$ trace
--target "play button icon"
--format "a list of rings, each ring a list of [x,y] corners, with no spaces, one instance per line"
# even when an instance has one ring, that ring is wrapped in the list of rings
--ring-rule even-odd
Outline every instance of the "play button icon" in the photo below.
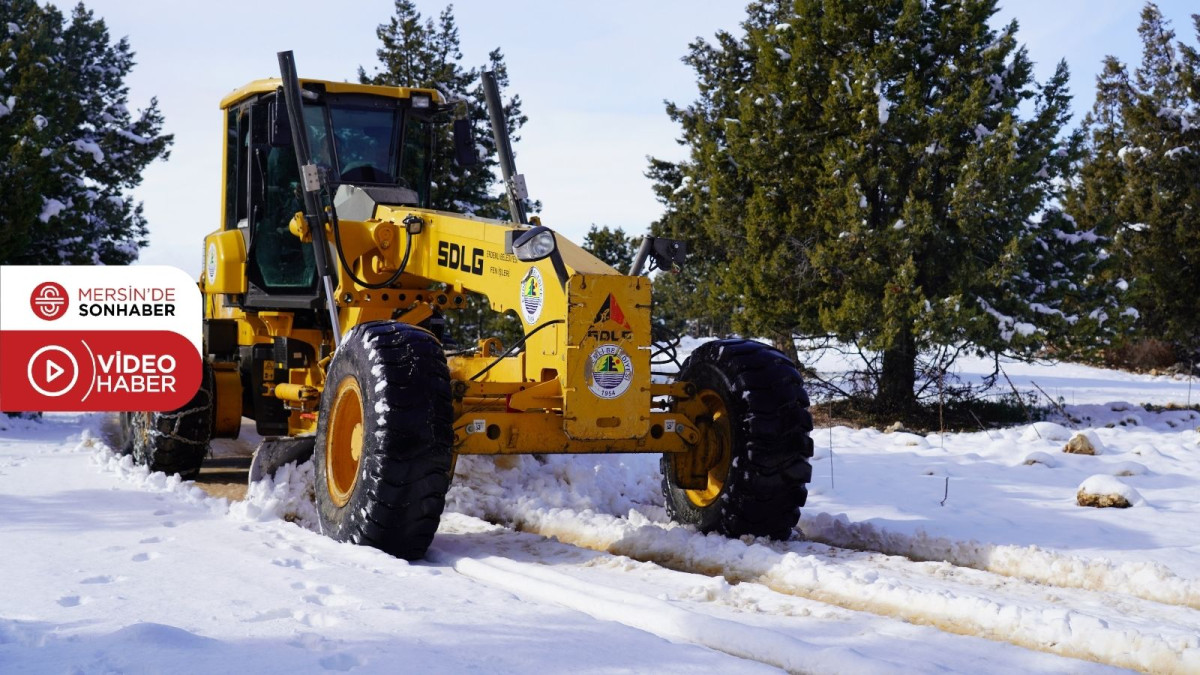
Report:
[[[39,393],[48,397],[58,397],[67,393],[75,386],[79,375],[78,363],[72,353],[65,348],[57,345],[47,345],[37,350],[28,362],[27,374],[30,385]]]

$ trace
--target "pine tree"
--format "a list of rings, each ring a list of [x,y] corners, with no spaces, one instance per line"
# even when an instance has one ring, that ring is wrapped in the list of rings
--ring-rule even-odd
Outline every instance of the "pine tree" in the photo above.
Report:
[[[1122,196],[1127,178],[1122,149],[1129,144],[1124,122],[1123,111],[1129,102],[1130,83],[1125,66],[1112,56],[1104,60],[1104,69],[1097,78],[1096,99],[1091,111],[1083,118],[1082,131],[1084,135],[1083,156],[1078,173],[1078,178],[1066,193],[1066,210],[1083,225],[1106,237],[1114,238],[1114,248],[1122,249],[1120,238],[1122,233],[1120,211],[1122,207]],[[1114,255],[1114,262],[1123,259],[1123,255]]]
[[[1134,337],[1168,340],[1186,354],[1200,349],[1200,282],[1195,271],[1200,264],[1200,155],[1200,59],[1195,48],[1176,41],[1175,34],[1154,3],[1144,5],[1138,31],[1143,43],[1143,60],[1131,79],[1125,65],[1110,55],[1098,80],[1096,101],[1083,126],[1089,138],[1078,181],[1072,186],[1067,203],[1070,214],[1113,239],[1108,275],[1127,287],[1138,318]],[[1197,37],[1200,41],[1200,17],[1195,17]]]
[[[148,232],[141,206],[129,194],[140,183],[143,169],[157,158],[167,158],[172,136],[161,132],[163,120],[154,98],[146,109],[133,114],[127,109],[128,91],[123,81],[135,63],[127,39],[112,42],[105,24],[79,3],[68,20],[52,5],[41,6],[33,0],[9,0],[0,4],[0,186],[0,264],[126,264],[136,259]]]
[[[646,175],[652,182],[656,198],[664,207],[664,216],[651,224],[651,234],[682,240],[688,245],[688,259],[678,274],[659,274],[654,282],[654,321],[674,333],[687,332],[701,336],[728,336],[732,330],[732,316],[739,303],[737,285],[726,282],[730,251],[738,246],[729,229],[721,227],[705,228],[705,222],[719,222],[719,216],[713,216],[710,210],[731,196],[736,199],[745,189],[744,185],[734,187],[728,184],[737,177],[728,171],[701,171],[695,162],[675,163],[651,157]],[[716,34],[716,45],[698,39],[689,46],[689,52],[682,60],[697,72],[700,98],[684,109],[668,101],[666,114],[684,130],[680,143],[691,147],[692,156],[698,160],[715,159],[724,142],[724,127],[719,122],[735,114],[735,100],[729,95],[745,77],[747,59],[743,44],[729,32],[721,31]],[[721,198],[714,201],[707,198],[715,188],[721,191]]]
[[[601,260],[623,273],[630,269],[641,239],[636,239],[625,234],[624,230],[619,227],[611,230],[608,226],[598,227],[593,224],[585,236],[582,247]]]
[[[499,48],[490,52],[485,68],[464,68],[458,29],[451,6],[447,6],[436,19],[423,19],[412,0],[395,0],[395,13],[387,23],[379,25],[376,34],[382,44],[376,53],[380,61],[379,69],[371,76],[360,66],[358,78],[364,84],[437,88],[449,97],[465,97],[469,103],[469,113],[476,142],[482,149],[480,163],[470,167],[459,167],[454,159],[454,147],[449,123],[436,127],[433,177],[432,204],[435,208],[493,218],[507,219],[508,215],[506,198],[496,179],[498,162],[481,83],[481,75],[484,69],[495,72],[502,98],[509,81],[503,56]],[[503,101],[510,139],[514,145],[519,141],[519,130],[528,120],[521,110],[520,96],[515,95]],[[537,204],[529,204],[530,210],[537,211]]]
[[[1103,72],[1097,77],[1096,99],[1091,111],[1084,117],[1081,131],[1083,140],[1077,174],[1067,187],[1064,197],[1064,211],[1074,218],[1081,229],[1091,230],[1101,236],[1106,245],[1098,253],[1099,261],[1095,273],[1100,283],[1096,286],[1107,288],[1114,293],[1109,304],[1114,307],[1119,304],[1128,305],[1134,301],[1132,294],[1126,292],[1135,273],[1132,269],[1128,237],[1130,231],[1123,226],[1125,209],[1124,192],[1128,175],[1122,157],[1128,142],[1122,111],[1128,103],[1129,81],[1125,66],[1110,56],[1105,59]],[[1117,343],[1127,340],[1137,311],[1129,307],[1116,317],[1115,325],[1126,329],[1114,336]],[[1096,320],[1109,320],[1108,313],[1101,311]],[[1078,350],[1086,357],[1095,357],[1085,350]]]
[[[1065,63],[1044,85],[1034,82],[1027,53],[1016,43],[1016,22],[997,32],[987,24],[996,11],[995,0],[964,0],[960,2],[801,0],[751,3],[741,38],[719,32],[715,44],[697,41],[685,59],[697,72],[701,98],[686,108],[668,105],[668,114],[681,124],[691,158],[679,165],[680,182],[668,195],[668,221],[719,254],[710,261],[725,295],[741,299],[732,309],[734,328],[790,347],[793,334],[833,337],[880,356],[869,364],[879,407],[902,412],[914,406],[918,354],[940,345],[1028,357],[1049,341],[1072,335],[1079,341],[1113,326],[1095,304],[1109,296],[1094,275],[1098,235],[1081,229],[1055,205],[1081,139],[1076,133],[1059,136],[1070,115]],[[1028,100],[1033,108],[1025,119],[1020,105]]]
[[[1139,33],[1143,42],[1143,62],[1135,73],[1123,112],[1128,144],[1121,153],[1127,172],[1124,215],[1132,257],[1132,291],[1144,331],[1195,351],[1200,345],[1200,212],[1200,91],[1197,85],[1198,66],[1195,49],[1175,44],[1175,35],[1155,5],[1149,2],[1143,10]]]

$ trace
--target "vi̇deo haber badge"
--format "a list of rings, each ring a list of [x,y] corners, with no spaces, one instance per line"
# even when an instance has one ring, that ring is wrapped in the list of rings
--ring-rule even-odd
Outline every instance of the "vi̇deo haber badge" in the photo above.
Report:
[[[202,300],[195,281],[179,268],[164,266],[0,266],[0,411],[167,411],[182,407],[197,393],[201,382]]]

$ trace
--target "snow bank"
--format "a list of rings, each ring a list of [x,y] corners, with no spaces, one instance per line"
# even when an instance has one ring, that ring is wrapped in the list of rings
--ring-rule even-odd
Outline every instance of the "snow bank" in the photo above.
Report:
[[[290,463],[278,469],[273,477],[268,476],[257,482],[251,484],[243,501],[235,502],[229,507],[229,514],[235,518],[250,521],[282,520],[295,523],[308,530],[319,531],[318,515],[315,508],[313,487],[314,473],[313,462],[309,460],[300,464]]]
[[[169,476],[161,472],[150,472],[147,467],[134,463],[132,455],[119,455],[90,430],[85,429],[76,450],[93,450],[92,459],[102,471],[110,472],[146,491],[174,494],[187,503],[203,506],[213,513],[224,514],[228,509],[228,501],[211,497],[190,481],[183,481],[177,474]]]
[[[236,520],[261,522],[279,520],[295,523],[306,529],[317,531],[318,521],[313,496],[313,468],[311,460],[302,464],[291,463],[280,468],[275,475],[250,485],[245,500],[230,503],[227,499],[210,496],[191,481],[183,481],[177,474],[169,476],[161,472],[150,472],[147,467],[134,463],[132,456],[117,453],[90,430],[84,430],[77,450],[93,450],[93,459],[103,471],[110,472],[147,491],[171,493],[192,504],[202,505],[214,514],[227,515]]]
[[[1021,463],[1023,465],[1033,466],[1040,465],[1049,468],[1055,468],[1059,466],[1059,462],[1047,453],[1038,451],[1032,452],[1025,456]]]
[[[601,621],[554,604],[514,603],[512,593],[467,579],[448,565],[428,563],[412,565],[369,548],[336,542],[281,521],[236,523],[224,500],[201,496],[191,484],[147,471],[110,452],[96,434],[98,415],[49,415],[38,422],[0,417],[0,532],[6,584],[0,619],[0,671],[17,673],[102,672],[320,672],[325,671],[394,672],[399,664],[414,672],[527,673],[532,665],[554,672],[586,667],[628,672],[765,672],[761,665],[688,643],[671,642],[615,622]],[[472,554],[481,556],[520,535],[504,531],[499,538],[472,540]],[[954,636],[929,636],[968,660],[973,657]],[[700,609],[719,612],[725,621],[743,623],[734,611],[714,606]],[[944,652],[930,657],[944,670],[957,660]],[[1031,660],[1018,650],[1005,648],[1010,664]],[[783,616],[772,623],[785,634],[794,630]],[[834,639],[852,651],[857,635]],[[264,495],[288,496],[277,484]],[[636,586],[641,577],[635,572],[622,587]],[[676,586],[695,583],[681,574]]]
[[[1116,563],[1107,559],[1088,559],[1034,546],[995,545],[977,541],[964,541],[934,536],[922,532],[912,535],[884,530],[869,523],[855,523],[842,516],[822,514],[802,519],[802,528],[811,540],[837,546],[902,556],[915,560],[938,561],[1049,585],[1125,594],[1156,602],[1200,609],[1200,580],[1182,578],[1163,565],[1154,562]]]
[[[1027,589],[1006,588],[1003,601],[994,597],[990,582],[980,579],[977,588],[930,591],[929,582],[940,575],[953,575],[961,581],[966,574],[985,574],[940,563],[915,575],[906,562],[874,554],[860,563],[821,545],[802,542],[782,544],[748,538],[737,540],[717,535],[702,535],[689,528],[667,523],[653,523],[635,511],[625,517],[561,508],[521,508],[522,499],[490,501],[489,510],[517,528],[577,545],[700,574],[721,575],[730,582],[755,581],[777,591],[961,633],[976,635],[1004,635],[1009,642],[1073,657],[1095,659],[1128,667],[1173,671],[1200,666],[1200,640],[1185,608],[1168,608],[1156,617],[1152,629],[1146,626],[1144,617],[1129,619],[1111,615],[1108,607],[1095,606],[1083,596],[1065,601],[1070,610],[1045,606],[1041,586]],[[1061,597],[1079,592],[1060,587],[1055,593]]]
[[[706,536],[669,522],[662,501],[657,456],[562,456],[461,459],[448,501],[449,515],[434,547],[445,553],[463,545],[455,525],[475,517],[608,553],[596,566],[717,576],[693,583],[698,599],[760,584],[788,601],[865,612],[953,632],[992,636],[1038,650],[1152,671],[1200,672],[1200,510],[1194,497],[1200,485],[1199,416],[1192,410],[1156,410],[1113,401],[1181,401],[1189,383],[1177,377],[1136,376],[1075,365],[1005,364],[1017,388],[1035,382],[1064,403],[1069,418],[1010,428],[932,436],[840,427],[814,431],[819,456],[800,526],[809,541],[778,542]],[[376,552],[331,542],[279,524],[283,520],[315,528],[311,464],[286,467],[272,479],[252,486],[246,501],[231,505],[173,477],[148,473],[85,432],[80,444],[100,467],[147,492],[169,494],[219,518],[248,523],[229,529],[262,537],[281,549],[268,560],[296,574],[384,559]],[[723,630],[725,624],[661,609],[620,582],[614,591],[571,585],[567,566],[535,557],[531,570],[524,563],[533,549],[523,544],[497,564],[478,552],[450,556],[454,571],[517,595],[683,642],[696,642],[720,651],[741,648],[700,634]],[[769,636],[753,634],[767,663],[787,668],[864,670],[858,663],[805,631]],[[1080,509],[1073,498],[1080,487],[1095,485],[1133,495],[1138,509]],[[349,616],[305,607],[286,614],[306,627],[327,630]],[[1061,453],[1064,440],[1083,435],[1104,454],[1093,456]],[[96,607],[86,588],[63,592],[56,607]],[[676,609],[691,596],[673,589],[657,599]],[[816,649],[831,660],[815,664],[791,653]],[[737,605],[749,617],[760,616],[753,605]],[[11,429],[33,423],[0,418]],[[703,341],[687,339],[682,353]],[[514,534],[496,527],[497,539]]]

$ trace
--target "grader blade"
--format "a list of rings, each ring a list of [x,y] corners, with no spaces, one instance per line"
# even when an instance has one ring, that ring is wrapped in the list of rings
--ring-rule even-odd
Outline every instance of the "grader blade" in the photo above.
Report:
[[[253,483],[261,480],[266,476],[274,476],[278,469],[290,463],[307,461],[312,456],[314,447],[314,436],[293,438],[285,437],[263,439],[254,453],[249,472],[249,482]]]

